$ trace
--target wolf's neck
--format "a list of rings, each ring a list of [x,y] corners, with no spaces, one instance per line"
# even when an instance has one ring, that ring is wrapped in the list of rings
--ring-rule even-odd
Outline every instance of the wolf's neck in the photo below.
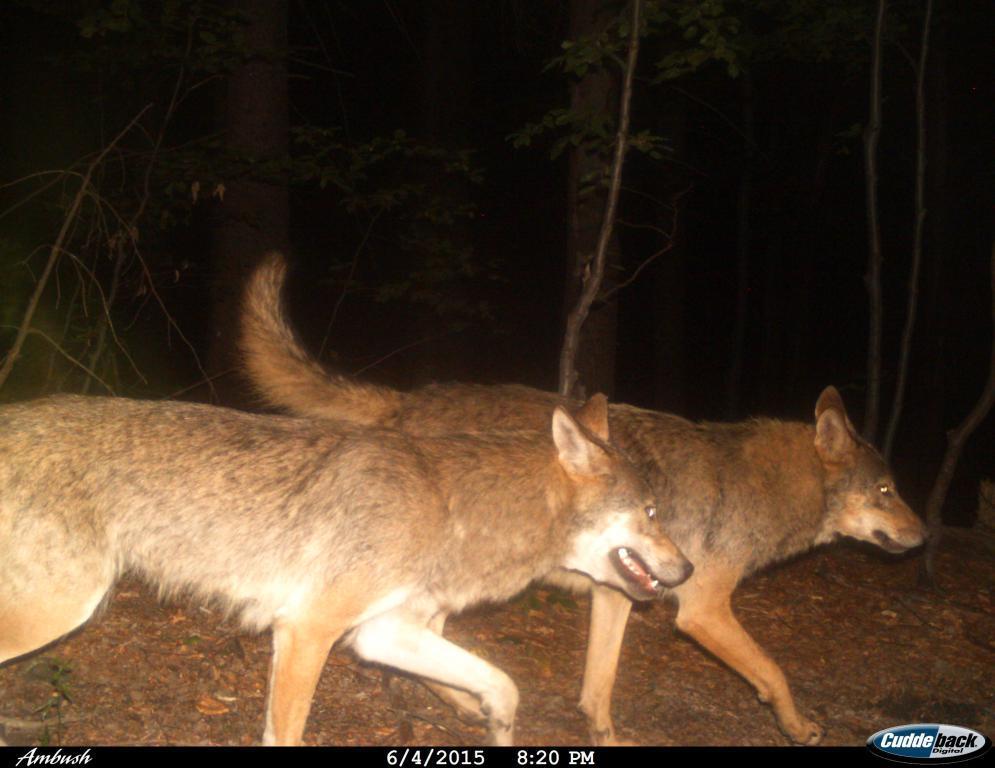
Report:
[[[804,552],[821,542],[826,514],[824,471],[814,446],[814,427],[798,422],[756,421],[752,433],[744,437],[741,456],[744,462],[744,482],[739,483],[739,502],[744,509],[750,510],[760,542],[754,549],[747,568],[748,572]]]
[[[634,414],[620,429],[619,442],[651,482],[660,504],[664,529],[689,558],[718,558],[747,572],[807,550],[819,542],[825,515],[824,472],[814,448],[814,428],[801,423],[760,420],[731,424],[695,424],[664,415]]]
[[[565,555],[572,494],[556,464],[552,441],[543,434],[493,434],[488,435],[454,436],[423,441],[438,477],[448,513],[445,531],[439,539],[435,553],[439,568],[439,583],[447,583],[442,591],[470,603],[510,598],[534,580],[558,566]]]

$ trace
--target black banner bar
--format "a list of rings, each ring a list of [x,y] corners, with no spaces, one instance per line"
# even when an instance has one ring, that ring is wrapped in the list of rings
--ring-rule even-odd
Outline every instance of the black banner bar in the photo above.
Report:
[[[644,765],[670,768],[696,761],[720,761],[724,764],[798,765],[802,760],[806,767],[828,766],[852,768],[859,765],[887,766],[888,762],[873,755],[865,747],[685,747],[664,748],[530,747],[316,747],[310,748],[214,747],[12,747],[0,748],[0,768],[46,768],[53,766],[96,768],[149,768],[180,765],[189,761],[202,761],[227,766],[280,765],[297,768],[327,768],[338,765],[361,768],[631,768]]]

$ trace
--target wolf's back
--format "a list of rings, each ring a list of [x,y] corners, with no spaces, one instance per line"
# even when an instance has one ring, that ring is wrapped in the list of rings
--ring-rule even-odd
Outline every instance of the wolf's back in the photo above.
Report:
[[[250,277],[243,298],[240,345],[245,365],[254,388],[266,403],[299,415],[345,420],[370,425],[384,423],[397,409],[403,394],[388,388],[352,380],[324,368],[306,352],[294,332],[284,310],[281,295],[286,276],[286,262],[281,254],[274,252],[266,255]]]

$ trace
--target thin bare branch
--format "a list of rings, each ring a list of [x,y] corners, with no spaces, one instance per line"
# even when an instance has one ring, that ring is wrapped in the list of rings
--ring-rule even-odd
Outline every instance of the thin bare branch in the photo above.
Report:
[[[98,294],[103,314],[106,318],[106,323],[101,329],[104,333],[109,330],[116,345],[128,361],[136,375],[141,379],[143,383],[147,383],[147,381],[116,332],[110,317],[110,308],[113,303],[113,295],[116,288],[115,282],[118,277],[116,269],[112,283],[111,294],[106,296],[93,270],[88,267],[74,254],[67,252],[77,269],[85,272]],[[94,368],[99,354],[92,354],[89,365]],[[81,276],[78,282],[82,285],[84,281]],[[97,349],[102,345],[98,343]]]
[[[199,372],[210,389],[212,400],[217,401],[217,393],[213,386],[213,377],[208,375],[198,355],[194,346],[185,335],[177,322],[167,309],[164,302],[155,287],[150,270],[141,254],[136,249],[135,253],[147,282],[149,292],[156,301],[164,315],[170,328],[174,330],[184,344],[190,351]]]
[[[73,314],[73,309],[78,297],[82,293],[83,287],[81,283],[77,283],[76,287],[70,299],[58,344],[60,346],[64,343],[69,331],[71,325]],[[55,363],[58,353],[57,349],[53,349],[49,357],[48,369],[45,380],[48,391],[52,391],[51,387],[51,383],[55,373]],[[59,387],[55,387],[55,391],[61,391],[61,381]]]
[[[692,188],[688,187],[674,195],[670,206],[672,214],[671,227],[669,232],[663,230],[652,225],[642,224],[631,224],[618,220],[618,224],[635,228],[648,228],[655,231],[667,240],[667,244],[649,256],[641,263],[637,267],[629,277],[601,295],[598,300],[606,301],[618,292],[635,282],[642,271],[662,255],[673,249],[677,236],[679,207],[677,202]]]
[[[641,0],[632,0],[632,15],[628,54],[620,103],[620,113],[610,185],[595,255],[582,278],[583,286],[576,305],[567,318],[565,335],[560,357],[559,372],[559,393],[569,397],[577,382],[576,357],[580,339],[580,331],[601,288],[607,256],[608,246],[612,233],[620,188],[622,167],[628,146],[628,135],[632,86],[638,55],[641,8]]]
[[[54,178],[0,212],[0,219],[4,218],[60,182],[66,177],[72,175],[80,176],[78,174],[67,171],[50,171],[48,172],[40,172],[4,185],[0,185],[0,189],[11,186],[36,177],[45,176],[56,174]]]
[[[319,360],[323,357],[331,331],[336,319],[340,307],[357,268],[359,257],[367,242],[372,232],[373,228],[383,211],[381,208],[371,219],[360,242],[354,252],[349,272],[344,283],[335,305],[326,329],[319,351]]]
[[[964,445],[970,436],[986,417],[995,402],[995,243],[993,243],[990,263],[992,339],[989,373],[986,384],[974,407],[961,424],[948,433],[948,445],[939,471],[926,505],[926,518],[930,533],[919,581],[936,586],[935,560],[943,530],[942,511],[946,496]]]
[[[125,127],[89,164],[57,237],[51,248],[45,268],[30,299],[13,345],[4,358],[3,364],[0,368],[0,389],[4,386],[16,361],[19,356],[44,290],[61,253],[69,231],[73,226],[93,174],[107,155],[114,147],[138,122],[153,105],[147,104]]]
[[[207,378],[202,379],[181,389],[167,395],[163,399],[170,400],[175,399],[195,389],[220,378],[236,372],[240,369],[233,367],[215,374]]]
[[[146,165],[143,183],[143,192],[137,208],[123,229],[123,233],[129,238],[133,249],[137,253],[137,227],[150,199],[150,188],[151,176],[159,156],[159,151],[178,101],[186,70],[185,66],[181,64],[167,108],[154,141],[151,155]],[[90,357],[90,365],[95,368],[104,351],[108,328],[117,345],[126,355],[133,369],[145,383],[145,378],[125,350],[114,329],[110,309],[116,300],[122,274],[127,256],[127,250],[122,242],[116,242],[116,253],[109,292],[106,298],[101,294],[104,310],[98,324],[97,340]],[[186,49],[184,59],[190,54],[195,26],[191,24],[188,30]],[[120,221],[120,217],[113,206],[108,206]],[[88,390],[89,380],[84,384],[83,393]]]
[[[890,459],[893,445],[903,406],[913,335],[917,313],[919,277],[922,259],[924,227],[927,213],[925,205],[926,141],[926,119],[925,80],[933,0],[927,0],[923,25],[917,76],[916,98],[917,136],[915,208],[916,212],[913,236],[913,250],[908,289],[906,315],[901,342],[898,375],[891,413],[883,445],[883,452],[886,459]]]
[[[712,112],[734,132],[739,135],[747,146],[751,147],[755,155],[766,163],[770,163],[772,158],[756,142],[755,138],[750,136],[745,127],[740,127],[737,123],[718,108],[709,102],[676,85],[668,84],[669,88],[680,95]]]
[[[674,243],[670,241],[667,245],[653,253],[637,266],[637,267],[627,279],[617,284],[600,296],[598,300],[604,302],[608,300],[617,293],[635,282],[643,270],[659,258],[659,257],[673,249]]]
[[[388,359],[404,351],[454,334],[458,330],[450,330],[441,333],[432,335],[415,341],[395,349],[352,373],[352,377],[357,377],[369,370],[379,365]]]
[[[194,92],[209,83],[223,78],[223,75],[219,74],[215,74],[204,78],[188,87],[176,102],[176,108],[182,105],[186,99],[190,97]]]
[[[40,171],[32,173],[5,183],[0,184],[0,190],[16,186],[32,179],[50,176],[57,176],[53,183],[56,183],[66,176],[75,176],[82,179],[82,173],[64,169],[58,169],[56,170]],[[5,211],[0,217],[7,214]]]
[[[67,352],[61,345],[41,330],[34,328],[29,328],[26,335],[35,335],[41,337],[46,341],[57,351],[70,362],[78,367],[103,386],[112,396],[117,396],[112,387],[97,375],[94,371]],[[11,329],[18,328],[15,326],[11,326],[3,325],[2,328]]]

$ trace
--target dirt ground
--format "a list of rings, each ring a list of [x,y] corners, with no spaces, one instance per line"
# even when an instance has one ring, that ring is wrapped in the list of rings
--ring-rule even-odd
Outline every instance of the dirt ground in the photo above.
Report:
[[[751,578],[738,589],[733,605],[746,628],[785,670],[801,712],[825,726],[827,745],[862,745],[870,734],[886,726],[917,722],[942,722],[965,726],[995,737],[995,563],[991,537],[962,532],[945,540],[939,562],[941,593],[916,591],[917,557],[894,558],[862,546],[846,544],[813,553]],[[143,585],[126,580],[119,585],[107,611],[76,634],[32,656],[0,669],[0,726],[10,744],[248,745],[260,741],[270,636],[247,636],[202,605],[161,605]],[[674,605],[657,603],[637,610],[629,624],[614,700],[614,717],[621,737],[645,745],[785,745],[771,714],[743,680],[673,629]],[[586,640],[587,600],[537,588],[505,606],[487,608],[451,620],[446,635],[507,671],[521,688],[517,741],[532,745],[589,743],[584,720],[576,709]],[[380,669],[359,663],[348,651],[333,652],[317,690],[305,736],[306,743],[327,745],[484,744],[484,729],[462,723],[448,707],[415,682],[403,678],[386,687]]]

